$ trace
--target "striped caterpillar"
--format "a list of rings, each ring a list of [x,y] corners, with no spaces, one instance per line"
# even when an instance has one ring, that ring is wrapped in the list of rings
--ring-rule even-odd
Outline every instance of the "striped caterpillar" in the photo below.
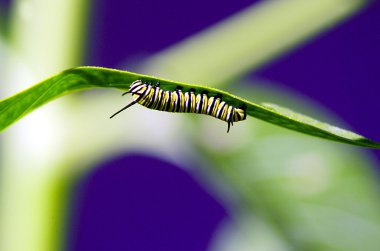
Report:
[[[158,83],[154,85],[138,80],[132,83],[128,91],[123,94],[124,95],[130,93],[134,99],[133,101],[111,116],[110,118],[112,118],[121,112],[133,105],[138,103],[148,108],[161,111],[173,112],[206,114],[222,120],[228,123],[227,134],[234,122],[242,121],[246,119],[246,106],[236,107],[228,104],[222,100],[222,95],[218,94],[210,97],[206,91],[199,94],[195,94],[195,89],[191,89],[187,92],[182,92],[182,87],[177,87],[176,91],[165,91],[160,88]]]

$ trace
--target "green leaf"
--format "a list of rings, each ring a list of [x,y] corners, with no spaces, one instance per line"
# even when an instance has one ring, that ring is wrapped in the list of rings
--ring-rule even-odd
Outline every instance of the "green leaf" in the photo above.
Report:
[[[54,99],[67,94],[83,90],[94,88],[115,88],[127,90],[130,84],[136,80],[159,82],[162,89],[167,90],[175,90],[177,86],[182,86],[184,91],[194,88],[197,92],[208,91],[210,95],[222,94],[225,101],[232,105],[238,106],[245,104],[247,107],[247,114],[253,117],[293,130],[319,137],[340,142],[356,145],[375,148],[380,148],[380,143],[375,142],[357,134],[313,119],[273,104],[268,104],[258,105],[225,92],[209,87],[182,83],[129,72],[97,67],[79,67],[67,70],[47,79],[28,89],[7,99],[0,101],[0,132],[16,121],[35,109]]]

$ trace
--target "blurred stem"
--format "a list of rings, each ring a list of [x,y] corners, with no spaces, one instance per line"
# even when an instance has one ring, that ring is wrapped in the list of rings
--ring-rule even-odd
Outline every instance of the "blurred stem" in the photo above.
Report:
[[[15,5],[11,22],[11,39],[12,45],[16,50],[34,71],[41,74],[37,76],[39,79],[48,77],[53,74],[64,69],[77,65],[80,61],[83,55],[82,51],[85,34],[84,26],[86,19],[85,13],[87,5],[87,0],[81,0],[77,1],[73,0],[58,0],[54,1],[44,0],[18,0]]]
[[[293,0],[272,0],[270,1],[262,1],[219,23],[173,46],[149,59],[144,68],[147,73],[171,79],[175,79],[187,82],[202,83],[206,82],[215,84],[222,83],[259,67],[263,64],[286,52],[290,49],[336,24],[360,8],[366,1],[360,0],[321,0],[315,1]]]
[[[161,76],[191,82],[208,82],[212,83],[225,82],[233,77],[257,67],[280,53],[325,29],[353,12],[364,1],[354,0],[330,0],[308,1],[281,0],[283,1],[267,1],[252,7],[230,19],[184,42],[157,55],[150,60],[146,69]],[[15,251],[39,251],[56,250],[62,238],[64,216],[64,206],[68,197],[65,183],[66,166],[61,163],[63,147],[70,147],[74,140],[65,138],[67,129],[63,127],[56,112],[43,116],[37,116],[38,112],[47,112],[46,108],[37,112],[12,127],[2,139],[4,146],[3,156],[0,161],[2,165],[0,199],[0,250]],[[14,5],[11,27],[11,39],[13,48],[27,65],[32,68],[36,78],[41,79],[65,68],[72,67],[79,60],[85,17],[86,0],[64,0],[60,1],[40,0],[18,0]],[[10,65],[10,72],[16,72],[17,78],[11,82],[29,85],[30,82],[22,80],[23,72],[18,68]],[[37,138],[34,135],[44,135]],[[92,152],[87,155],[96,154]]]
[[[55,105],[54,110],[42,109],[37,115],[31,116],[2,137],[3,151],[1,158],[0,221],[0,250],[15,251],[46,251],[55,250],[62,245],[62,240],[64,231],[65,205],[68,197],[66,187],[67,167],[61,164],[63,150],[68,144],[65,138],[65,128],[60,127],[60,115],[53,111],[64,103]],[[14,2],[10,23],[10,39],[13,57],[6,67],[8,76],[7,83],[19,83],[27,85],[40,79],[51,75],[66,68],[76,66],[83,54],[82,49],[87,6],[87,0],[19,0]],[[14,84],[12,89],[20,89],[24,86]],[[20,60],[25,67],[20,67]]]

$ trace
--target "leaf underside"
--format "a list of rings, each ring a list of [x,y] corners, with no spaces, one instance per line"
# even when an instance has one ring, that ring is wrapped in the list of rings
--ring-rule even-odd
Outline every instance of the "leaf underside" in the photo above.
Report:
[[[97,67],[77,67],[62,72],[45,80],[26,90],[6,99],[0,101],[0,131],[4,130],[13,123],[35,109],[52,100],[64,95],[87,89],[98,88],[114,88],[127,90],[132,82],[136,80],[159,82],[162,89],[173,91],[179,86],[183,87],[183,91],[187,91],[193,88],[198,92],[207,91],[211,97],[219,93],[223,95],[223,100],[231,105],[238,106],[245,104],[247,108],[247,114],[253,117],[296,131],[326,139],[361,146],[373,148],[380,148],[380,143],[375,142],[355,133],[321,122],[309,117],[294,112],[288,109],[272,104],[256,104],[240,98],[223,91],[208,87],[177,82],[129,72]]]

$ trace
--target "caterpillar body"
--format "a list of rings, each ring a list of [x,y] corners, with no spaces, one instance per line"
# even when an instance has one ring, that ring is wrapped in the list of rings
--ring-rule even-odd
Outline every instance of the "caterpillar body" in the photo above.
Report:
[[[111,118],[133,105],[138,103],[148,108],[161,111],[187,113],[197,113],[209,115],[224,121],[228,124],[227,133],[234,122],[242,121],[246,119],[246,109],[245,105],[238,107],[233,106],[228,104],[222,100],[222,95],[218,94],[215,96],[208,96],[208,92],[204,92],[196,94],[195,89],[191,89],[187,92],[182,92],[182,87],[177,87],[176,91],[166,91],[160,88],[159,83],[155,84],[148,83],[138,80],[132,83],[128,91],[123,94],[124,95],[130,93],[134,99],[133,101],[111,116]]]

